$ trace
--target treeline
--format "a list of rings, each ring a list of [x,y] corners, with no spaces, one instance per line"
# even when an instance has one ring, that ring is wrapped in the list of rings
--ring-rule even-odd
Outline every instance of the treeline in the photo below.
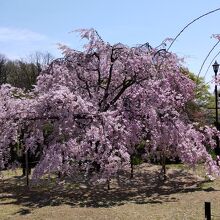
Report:
[[[37,76],[39,75],[41,71],[44,66],[49,64],[54,58],[53,55],[47,52],[43,53],[44,52],[35,52],[27,57],[26,59],[12,60],[8,59],[5,55],[1,54],[0,55],[0,85],[3,84],[8,83],[16,87],[21,88],[27,91],[31,89],[36,83]]]

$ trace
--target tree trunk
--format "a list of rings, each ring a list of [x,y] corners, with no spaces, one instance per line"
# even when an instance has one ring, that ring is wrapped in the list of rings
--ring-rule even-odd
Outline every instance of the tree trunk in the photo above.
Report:
[[[132,162],[131,164],[131,168],[130,179],[133,179],[134,175],[134,166]]]
[[[134,174],[134,170],[133,159],[133,155],[131,155],[130,158],[130,165],[131,169],[130,172],[131,170],[130,175],[130,179],[133,179]]]
[[[107,184],[107,189],[110,190],[110,179],[108,179]]]
[[[162,157],[162,170],[163,180],[165,181],[167,179],[166,172],[166,158],[164,154]]]
[[[29,171],[28,157],[28,150],[26,150],[25,153],[25,169],[26,181],[26,185],[29,189],[29,175],[30,169]]]

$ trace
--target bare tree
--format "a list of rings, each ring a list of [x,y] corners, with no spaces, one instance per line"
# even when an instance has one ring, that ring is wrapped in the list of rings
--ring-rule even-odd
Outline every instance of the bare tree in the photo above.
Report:
[[[51,53],[47,52],[43,52],[37,51],[32,54],[30,54],[27,58],[28,63],[32,63],[37,66],[38,72],[39,73],[40,73],[43,67],[48,65],[53,61],[54,57]]]

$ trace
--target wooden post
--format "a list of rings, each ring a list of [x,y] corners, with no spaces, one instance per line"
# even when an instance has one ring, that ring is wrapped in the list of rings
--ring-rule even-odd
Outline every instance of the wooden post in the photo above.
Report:
[[[211,203],[209,202],[205,202],[205,220],[211,220]]]

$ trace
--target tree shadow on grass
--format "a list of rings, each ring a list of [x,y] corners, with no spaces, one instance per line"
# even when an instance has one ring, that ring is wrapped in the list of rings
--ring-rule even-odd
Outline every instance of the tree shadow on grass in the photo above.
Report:
[[[128,203],[134,203],[139,204],[172,202],[179,201],[175,194],[180,193],[185,193],[204,190],[199,186],[205,181],[200,179],[199,181],[194,175],[179,169],[169,171],[167,181],[162,181],[159,177],[160,168],[155,165],[153,170],[151,165],[142,165],[145,167],[140,167],[135,170],[135,174],[133,179],[129,179],[130,174],[126,172],[120,175],[118,182],[116,179],[111,181],[111,189],[107,190],[107,185],[98,185],[92,186],[84,182],[77,182],[72,179],[65,179],[65,181],[59,183],[54,180],[41,180],[40,185],[33,186],[28,190],[25,184],[25,178],[15,177],[6,179],[0,182],[0,205],[8,204],[21,205],[24,207],[18,213],[22,215],[29,214],[31,209],[47,206],[57,206],[63,204],[67,204],[73,207],[104,207],[119,206]],[[216,191],[214,188],[210,187],[208,191]]]
[[[31,212],[31,210],[27,208],[22,208],[17,212],[16,213],[16,214],[25,215],[32,213]]]

